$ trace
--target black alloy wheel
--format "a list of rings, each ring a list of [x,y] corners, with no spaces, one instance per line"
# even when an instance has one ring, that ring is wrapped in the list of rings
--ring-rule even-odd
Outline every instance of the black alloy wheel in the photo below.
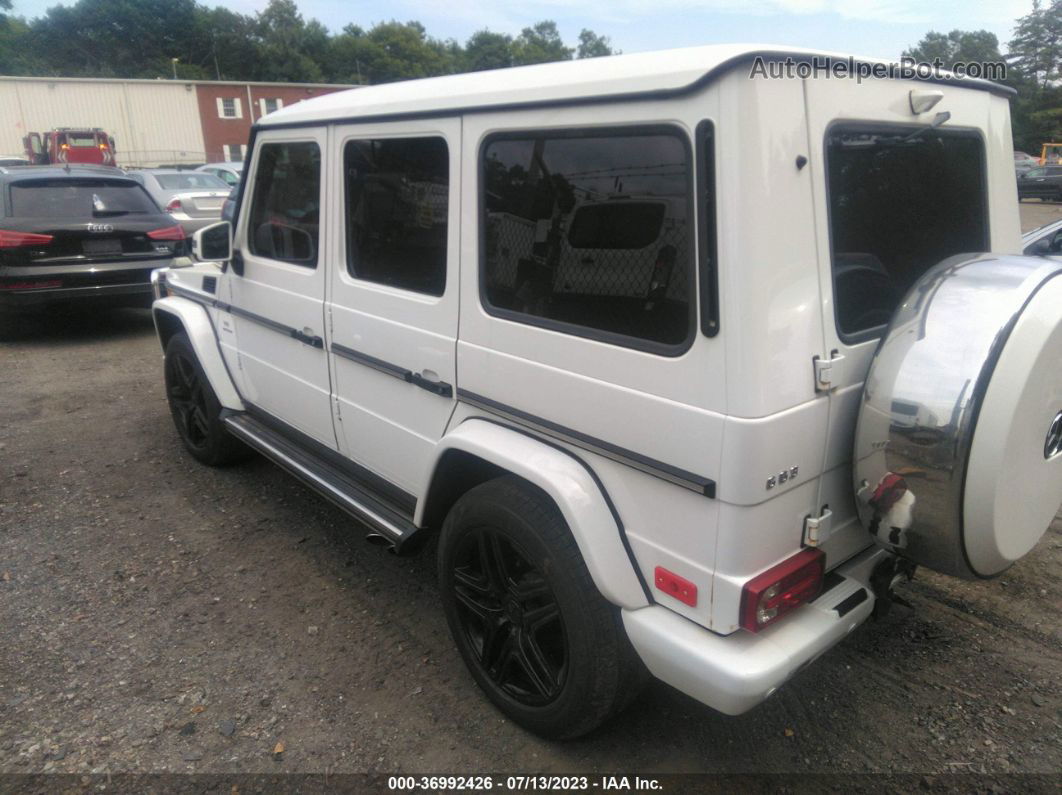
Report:
[[[251,450],[226,430],[221,418],[221,405],[186,333],[182,331],[172,335],[166,346],[164,372],[164,379],[168,403],[178,434],[189,453],[202,463],[212,466],[222,466],[243,460],[251,455]]]
[[[527,706],[541,706],[554,700],[563,686],[569,658],[565,628],[555,596],[547,583],[518,544],[490,527],[480,527],[464,536],[456,552],[453,570],[454,591],[461,628],[474,652],[476,663],[497,687],[516,701]]]

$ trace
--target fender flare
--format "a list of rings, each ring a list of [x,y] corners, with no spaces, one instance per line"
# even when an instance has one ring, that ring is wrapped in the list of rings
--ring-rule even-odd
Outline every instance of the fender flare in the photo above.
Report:
[[[212,321],[205,307],[191,300],[177,296],[171,296],[156,300],[152,306],[152,313],[158,337],[163,350],[171,333],[167,333],[168,320],[172,319],[181,326],[189,338],[198,359],[222,407],[243,412],[245,407],[231,378],[222,356]]]
[[[609,602],[622,608],[637,609],[651,604],[646,589],[625,539],[621,520],[600,482],[587,464],[573,454],[525,433],[488,420],[473,418],[465,421],[444,436],[438,444],[428,480],[421,492],[427,498],[418,500],[414,523],[420,526],[431,507],[432,487],[449,452],[460,451],[527,480],[545,491],[559,508],[576,542],[596,587]]]

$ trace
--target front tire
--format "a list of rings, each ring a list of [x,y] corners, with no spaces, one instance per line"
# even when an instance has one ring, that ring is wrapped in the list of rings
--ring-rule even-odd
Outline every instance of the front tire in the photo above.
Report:
[[[168,342],[165,352],[164,376],[168,403],[178,433],[187,451],[200,462],[210,466],[223,466],[244,460],[252,453],[249,449],[226,431],[220,417],[221,406],[185,332],[177,332]]]
[[[453,638],[474,679],[492,702],[513,721],[536,734],[553,739],[570,738],[585,734],[628,705],[648,676],[625,636],[618,609],[606,601],[594,585],[571,532],[553,501],[540,489],[518,478],[509,476],[487,482],[469,491],[451,509],[440,534],[438,562],[443,605]]]

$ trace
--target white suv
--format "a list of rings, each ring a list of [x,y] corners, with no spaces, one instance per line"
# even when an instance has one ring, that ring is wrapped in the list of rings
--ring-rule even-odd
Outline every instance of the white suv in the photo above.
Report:
[[[187,451],[206,464],[225,465],[256,449],[319,491],[401,554],[437,541],[441,602],[458,648],[476,681],[503,713],[551,738],[583,734],[623,707],[648,672],[724,713],[738,714],[754,706],[871,615],[888,607],[892,587],[918,563],[968,579],[995,576],[1034,547],[1062,500],[1062,266],[1058,260],[1021,256],[1006,88],[978,80],[767,78],[757,64],[822,62],[814,53],[718,46],[414,81],[328,95],[283,109],[256,124],[237,219],[196,233],[197,266],[157,273],[155,311],[172,414]]]

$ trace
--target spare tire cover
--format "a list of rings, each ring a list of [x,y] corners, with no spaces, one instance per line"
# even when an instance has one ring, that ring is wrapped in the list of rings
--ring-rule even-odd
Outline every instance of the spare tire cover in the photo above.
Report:
[[[996,576],[1032,549],[1048,527],[1062,502],[1062,259],[984,254],[952,256],[926,273],[906,295],[876,353],[867,378],[855,435],[854,482],[861,522],[880,545],[933,570],[968,578]]]

